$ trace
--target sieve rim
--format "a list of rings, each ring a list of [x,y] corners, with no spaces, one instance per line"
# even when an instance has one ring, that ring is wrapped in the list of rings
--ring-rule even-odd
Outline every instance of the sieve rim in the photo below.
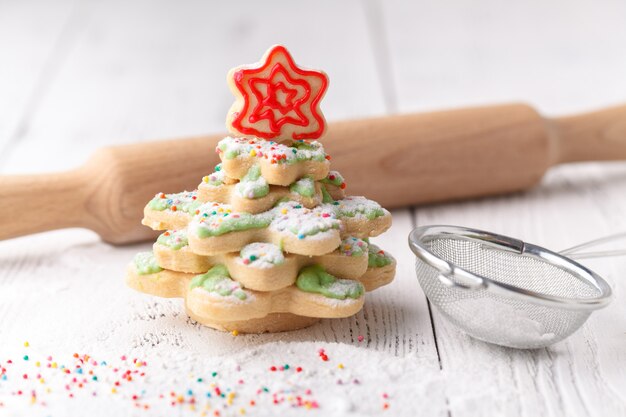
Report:
[[[410,232],[408,239],[410,248],[417,258],[439,271],[439,279],[446,285],[469,291],[481,289],[503,296],[545,306],[578,310],[596,310],[606,306],[612,301],[612,291],[610,285],[600,276],[588,268],[565,256],[545,248],[510,237],[482,230],[464,227],[448,225],[432,225],[417,227]],[[467,270],[443,259],[428,249],[424,243],[434,239],[446,237],[450,238],[474,241],[491,247],[497,250],[502,250],[535,258],[562,269],[595,288],[600,292],[597,296],[586,298],[562,297],[529,290],[515,285],[507,284]],[[449,279],[452,277],[461,278],[462,283]]]

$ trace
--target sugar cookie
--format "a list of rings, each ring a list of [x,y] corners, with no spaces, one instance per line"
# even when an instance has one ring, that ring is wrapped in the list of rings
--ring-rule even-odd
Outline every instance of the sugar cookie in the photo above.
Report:
[[[259,63],[241,66],[231,69],[228,74],[228,84],[236,100],[229,111],[227,118],[227,128],[235,135],[250,135],[265,139],[274,139],[278,141],[288,139],[316,139],[322,136],[325,130],[325,120],[320,109],[320,104],[328,85],[328,78],[325,72],[305,69],[296,65],[286,48],[280,45],[275,45],[266,52]]]
[[[167,231],[159,237],[153,247],[154,254],[157,263],[161,268],[173,271],[192,273],[204,273],[215,264],[224,264],[233,278],[247,288],[260,291],[274,291],[294,284],[299,270],[305,266],[318,264],[331,274],[348,279],[357,279],[368,270],[368,244],[363,240],[351,237],[344,239],[339,247],[335,251],[319,256],[305,256],[283,253],[279,247],[270,243],[255,242],[244,246],[240,252],[233,252],[211,256],[202,256],[195,253],[189,248],[185,231]]]
[[[199,184],[197,194],[198,200],[205,202],[216,202],[230,205],[233,210],[255,214],[269,210],[281,200],[287,200],[294,201],[308,208],[313,208],[322,203],[322,186],[327,187],[307,176],[299,179],[288,187],[269,185],[258,177],[258,166],[253,166],[242,181],[229,184],[212,179],[213,175],[204,177],[202,183]],[[333,194],[339,198],[344,198],[343,190],[334,187]],[[245,177],[254,178],[246,181]],[[251,172],[256,173],[251,176]]]
[[[258,165],[262,176],[269,184],[287,186],[305,176],[309,176],[316,180],[323,180],[329,173],[329,156],[325,154],[323,147],[320,142],[299,140],[283,143],[269,142],[252,138],[242,138],[226,137],[218,143],[216,150],[221,160],[222,169],[229,178],[242,179],[252,167]]]
[[[184,297],[186,308],[204,320],[220,322],[237,321],[261,318],[273,313],[289,313],[301,316],[324,318],[350,317],[362,308],[364,299],[364,287],[359,281],[335,278],[318,265],[307,266],[301,270],[295,284],[277,291],[267,292],[255,291],[243,288],[241,284],[231,278],[228,269],[223,265],[216,265],[204,274],[195,275],[164,270],[151,273],[142,273],[133,262],[128,268],[127,277],[127,284],[131,287],[147,293],[164,297]]]

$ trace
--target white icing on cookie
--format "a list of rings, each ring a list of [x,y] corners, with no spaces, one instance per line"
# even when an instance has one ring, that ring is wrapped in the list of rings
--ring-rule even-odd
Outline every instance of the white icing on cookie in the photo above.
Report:
[[[282,250],[276,245],[269,243],[256,242],[247,245],[242,248],[239,259],[240,262],[251,267],[259,268],[263,269],[270,268],[283,264],[285,260]]]

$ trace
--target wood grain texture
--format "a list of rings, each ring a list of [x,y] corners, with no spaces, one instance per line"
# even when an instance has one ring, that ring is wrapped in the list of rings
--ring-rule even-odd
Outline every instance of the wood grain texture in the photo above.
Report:
[[[259,3],[243,13],[234,6],[185,1],[186,9],[166,2],[89,2],[81,13],[65,56],[44,83],[45,89],[34,100],[36,113],[24,113],[23,101],[39,78],[35,63],[47,60],[51,40],[61,32],[66,14],[41,38],[22,24],[0,27],[22,40],[13,50],[30,58],[14,66],[23,74],[11,87],[18,95],[0,95],[1,122],[12,126],[0,134],[0,142],[12,141],[12,148],[0,163],[0,173],[16,173],[65,170],[78,166],[97,147],[156,137],[172,137],[220,130],[230,100],[222,77],[231,65],[251,61],[271,43],[287,39],[299,63],[327,68],[332,80],[324,110],[331,119],[368,116],[394,110],[413,111],[524,98],[548,114],[574,112],[624,101],[626,63],[620,51],[625,51],[624,2],[521,2],[514,5],[484,0],[468,2],[370,2],[322,3],[309,13],[326,19],[322,42],[313,37],[310,26],[301,38],[293,33],[298,22],[267,26]],[[351,344],[359,333],[367,338],[359,347],[439,364],[444,381],[431,396],[416,390],[402,408],[394,397],[393,415],[415,415],[411,403],[435,402],[433,415],[614,416],[625,415],[626,351],[626,306],[623,289],[624,259],[597,260],[588,263],[615,286],[616,300],[607,309],[593,314],[582,330],[554,348],[533,352],[520,352],[489,346],[460,335],[433,311],[435,339],[427,304],[413,274],[413,260],[404,240],[414,221],[460,224],[506,233],[557,249],[626,228],[626,168],[622,162],[558,168],[530,193],[424,208],[394,212],[394,227],[375,241],[395,255],[399,266],[397,281],[369,296],[364,310],[352,319],[324,322],[309,329],[277,336],[250,336],[235,338],[205,328],[186,318],[178,300],[158,300],[129,291],[122,281],[126,262],[147,244],[113,248],[85,230],[64,230],[0,243],[0,354],[8,344],[28,340],[39,348],[106,353],[191,352],[214,355],[246,350],[272,340],[289,340],[296,352],[300,341],[338,341]],[[17,8],[0,2],[0,20],[24,22]],[[57,2],[41,14],[50,25],[55,21],[51,11],[70,13]],[[8,132],[22,119],[28,128],[17,142]],[[363,69],[355,73],[343,63],[347,56]],[[283,16],[292,16],[301,5],[289,4]],[[430,373],[415,373],[416,382]],[[382,32],[388,44],[377,40]],[[472,384],[454,384],[471,378]]]
[[[53,3],[44,1],[32,2],[0,2],[0,81],[0,134],[0,162],[6,157],[11,142],[18,141],[25,135],[28,129],[28,120],[36,111],[42,95],[50,85],[50,78],[55,76],[68,44],[72,40],[74,23],[77,17],[76,0],[62,0]]]

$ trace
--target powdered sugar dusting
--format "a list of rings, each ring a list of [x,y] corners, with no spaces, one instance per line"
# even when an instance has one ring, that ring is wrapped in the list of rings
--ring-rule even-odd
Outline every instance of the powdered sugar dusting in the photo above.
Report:
[[[281,249],[274,244],[268,243],[255,242],[247,245],[242,248],[238,261],[248,266],[263,269],[271,268],[277,265],[284,263],[285,258]]]

